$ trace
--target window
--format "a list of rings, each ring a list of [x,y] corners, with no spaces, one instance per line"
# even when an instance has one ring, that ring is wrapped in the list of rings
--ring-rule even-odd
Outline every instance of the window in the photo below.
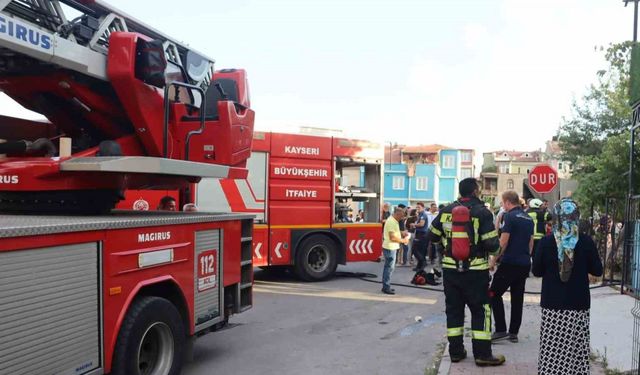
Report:
[[[463,179],[472,177],[472,170],[468,168],[465,168],[461,170],[461,178]]]
[[[471,152],[462,152],[462,157],[461,155],[462,161],[463,162],[470,162],[472,161]]]
[[[426,177],[417,177],[416,180],[416,190],[421,191],[427,191],[428,189],[428,178]]]
[[[504,174],[509,173],[508,168],[508,166],[506,165],[500,165],[499,168],[499,173],[500,173]]]
[[[392,189],[395,190],[404,190],[405,180],[404,176],[393,176],[392,185]]]
[[[507,189],[514,189],[514,181],[511,179],[510,178],[507,182]]]
[[[558,168],[559,170],[563,170],[563,163],[561,162],[558,163]]]
[[[442,167],[446,169],[450,169],[454,168],[454,162],[455,160],[453,155],[445,155],[443,158],[443,160]]]

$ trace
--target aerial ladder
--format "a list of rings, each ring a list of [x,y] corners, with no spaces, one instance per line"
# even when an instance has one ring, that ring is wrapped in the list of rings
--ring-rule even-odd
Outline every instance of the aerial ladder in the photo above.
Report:
[[[204,177],[223,178],[246,178],[246,160],[250,155],[255,113],[251,109],[246,72],[241,69],[214,70],[214,60],[100,0],[0,0],[0,90],[25,108],[43,115],[49,121],[27,121],[9,116],[0,117],[0,211],[67,212],[93,213],[109,211],[121,199],[125,189],[181,189],[188,200],[188,186]]]

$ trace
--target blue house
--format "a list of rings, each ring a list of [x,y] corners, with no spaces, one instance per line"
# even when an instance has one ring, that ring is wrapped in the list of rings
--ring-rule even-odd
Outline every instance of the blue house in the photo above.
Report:
[[[384,169],[384,201],[393,205],[403,204],[413,206],[418,202],[423,202],[427,204],[434,203],[438,204],[451,202],[458,198],[458,184],[461,179],[473,175],[473,169],[472,165],[473,151],[454,149],[439,145],[424,145],[420,146],[408,146],[391,149],[387,148]]]
[[[400,204],[408,205],[409,187],[409,178],[407,174],[407,169],[405,164],[384,164],[384,201],[396,206]]]
[[[439,167],[439,191],[438,198],[439,202],[451,202],[458,198],[458,185],[460,173],[460,150],[442,149],[444,150],[440,150]]]

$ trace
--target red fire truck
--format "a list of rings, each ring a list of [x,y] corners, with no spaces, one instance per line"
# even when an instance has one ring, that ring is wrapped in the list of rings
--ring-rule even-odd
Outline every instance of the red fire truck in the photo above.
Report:
[[[256,214],[253,236],[253,264],[263,268],[292,267],[299,277],[308,281],[325,280],[335,273],[337,265],[349,262],[377,260],[381,254],[382,232],[380,221],[380,205],[383,184],[381,173],[384,151],[381,145],[365,141],[333,137],[265,132],[255,132],[252,153],[247,163],[249,172],[246,179],[204,179],[192,189],[199,211],[238,213]],[[163,194],[178,198],[178,191],[127,191],[126,199],[119,204],[121,208],[145,207],[155,209]]]
[[[196,188],[198,209],[219,212],[243,212],[255,214],[253,261],[255,266],[292,266],[298,276],[309,281],[322,280],[332,276],[338,264],[350,262],[377,260],[381,253],[382,231],[380,220],[380,204],[383,184],[381,170],[385,151],[380,145],[364,141],[333,137],[263,132],[255,132],[252,153],[247,165],[249,172],[247,179],[204,179]]]
[[[196,337],[222,327],[231,315],[252,307],[252,237],[253,215],[242,213],[204,213],[112,211],[127,189],[153,189],[179,192],[180,197],[190,197],[189,189],[202,178],[246,178],[246,161],[251,153],[254,113],[250,108],[246,75],[243,70],[213,70],[213,60],[99,0],[0,0],[0,90],[28,109],[43,114],[49,121],[28,121],[0,115],[0,351],[0,375],[60,374],[177,375]]]
[[[99,374],[105,372],[126,375],[159,374],[179,374],[182,362],[195,337],[212,331],[224,325],[231,314],[243,312],[252,305],[251,220],[246,215],[116,211],[110,215],[84,216],[0,215],[0,375],[32,374]]]
[[[384,149],[377,143],[343,138],[264,132],[254,132],[253,149],[247,164],[249,172],[246,179],[204,179],[192,189],[199,211],[256,214],[253,236],[253,265],[265,268],[291,267],[300,278],[309,281],[323,280],[333,276],[338,265],[352,262],[378,260],[382,251],[382,226],[380,222],[380,202],[382,194],[382,168]],[[127,191],[125,200],[120,203],[121,208],[156,208],[162,196],[168,195],[178,199],[178,191]]]

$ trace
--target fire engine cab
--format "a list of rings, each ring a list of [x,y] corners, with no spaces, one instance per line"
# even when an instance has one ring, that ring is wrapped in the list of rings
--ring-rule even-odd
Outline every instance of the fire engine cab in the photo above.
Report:
[[[247,177],[246,162],[251,153],[254,113],[250,107],[246,74],[242,69],[215,70],[213,60],[99,0],[0,0],[0,90],[24,107],[43,115],[48,121],[31,121],[0,115],[0,375],[61,374],[178,375],[196,337],[223,327],[231,315],[252,307],[252,245],[253,215],[246,213],[221,213],[112,210],[128,189],[151,189],[180,192],[181,197],[191,197],[190,188],[204,177],[214,179]]]

